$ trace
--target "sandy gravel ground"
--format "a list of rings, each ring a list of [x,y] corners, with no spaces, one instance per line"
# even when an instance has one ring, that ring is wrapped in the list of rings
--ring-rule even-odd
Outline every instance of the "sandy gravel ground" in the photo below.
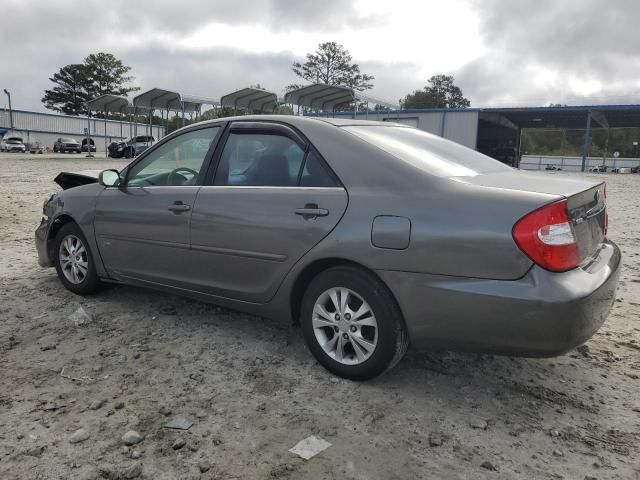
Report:
[[[585,348],[554,359],[523,359],[471,354],[410,352],[394,370],[373,382],[355,383],[332,377],[311,358],[297,328],[177,297],[115,285],[88,299],[75,296],[61,286],[53,269],[38,268],[32,235],[40,219],[42,201],[57,188],[51,180],[58,171],[108,167],[119,163],[73,156],[58,158],[1,155],[0,160],[0,479],[188,478],[219,479],[420,479],[424,478],[505,479],[640,479],[640,176],[607,176],[611,224],[610,235],[623,250],[624,263],[618,298],[610,318]],[[307,461],[287,451],[310,434],[332,443],[328,449]],[[162,426],[176,415],[185,415],[194,424],[188,431],[172,431]],[[77,326],[67,317],[81,305],[95,318],[89,325]],[[131,429],[139,433],[143,440],[130,448],[121,439]],[[83,442],[69,443],[78,429],[84,429]]]

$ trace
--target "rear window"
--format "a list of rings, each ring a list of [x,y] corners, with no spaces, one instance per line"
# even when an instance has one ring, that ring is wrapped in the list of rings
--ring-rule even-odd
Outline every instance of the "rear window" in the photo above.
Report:
[[[479,174],[511,170],[508,166],[494,159],[456,143],[414,128],[377,126],[348,126],[343,128],[349,132],[391,154],[403,161],[428,173],[441,177],[474,176]]]

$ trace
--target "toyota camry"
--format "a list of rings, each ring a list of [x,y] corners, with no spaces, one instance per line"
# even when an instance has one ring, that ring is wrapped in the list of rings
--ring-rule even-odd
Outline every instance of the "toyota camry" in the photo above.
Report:
[[[614,300],[621,259],[619,248],[607,238],[606,188],[602,181],[578,175],[521,172],[468,148],[414,128],[393,123],[280,116],[242,116],[199,123],[174,132],[152,146],[123,169],[91,173],[61,173],[56,180],[65,190],[51,196],[44,204],[44,217],[35,234],[40,266],[54,267],[63,286],[79,295],[88,295],[106,281],[154,288],[253,313],[298,322],[310,351],[325,368],[340,376],[358,380],[372,378],[397,364],[410,344],[417,349],[448,349],[528,356],[557,356],[588,340],[604,322]]]

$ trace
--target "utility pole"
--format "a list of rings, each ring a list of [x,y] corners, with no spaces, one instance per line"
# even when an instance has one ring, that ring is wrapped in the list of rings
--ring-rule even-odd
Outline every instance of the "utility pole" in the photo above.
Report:
[[[14,129],[13,117],[12,112],[11,96],[10,92],[6,89],[4,89],[4,93],[7,95],[8,99],[9,106],[10,124],[11,131],[15,130]]]

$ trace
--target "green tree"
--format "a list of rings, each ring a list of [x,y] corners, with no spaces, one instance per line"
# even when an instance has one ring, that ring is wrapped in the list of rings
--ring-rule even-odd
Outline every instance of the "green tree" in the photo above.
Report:
[[[292,71],[301,78],[309,82],[349,87],[361,91],[373,88],[372,81],[375,77],[362,73],[358,64],[353,63],[351,54],[342,45],[335,42],[326,42],[320,44],[315,52],[307,54],[305,63],[293,62]],[[295,86],[291,85],[286,90],[290,90]]]
[[[87,72],[87,83],[86,87],[89,94],[94,98],[106,94],[111,94],[125,96],[131,92],[139,90],[139,87],[126,86],[135,78],[126,74],[132,69],[112,54],[100,52],[100,53],[88,55],[84,60],[84,64]]]
[[[428,84],[421,90],[417,90],[413,93],[408,95],[401,101],[403,108],[466,108],[470,106],[469,100],[465,98],[461,89],[454,84],[454,76],[440,74],[429,77]]]
[[[64,66],[49,79],[54,83],[54,87],[45,91],[42,100],[46,108],[71,115],[78,115],[86,112],[86,101],[104,94],[125,95],[140,88],[128,85],[135,78],[126,74],[131,70],[123,62],[111,54],[105,53],[87,55],[82,64],[73,64]]]
[[[84,64],[72,64],[63,67],[49,79],[56,85],[50,90],[45,90],[42,100],[46,108],[66,114],[71,115],[77,115],[82,112],[86,111],[86,102],[89,98],[86,88],[86,69]]]
[[[278,115],[293,115],[293,109],[288,105],[277,105],[274,109],[273,114]]]

